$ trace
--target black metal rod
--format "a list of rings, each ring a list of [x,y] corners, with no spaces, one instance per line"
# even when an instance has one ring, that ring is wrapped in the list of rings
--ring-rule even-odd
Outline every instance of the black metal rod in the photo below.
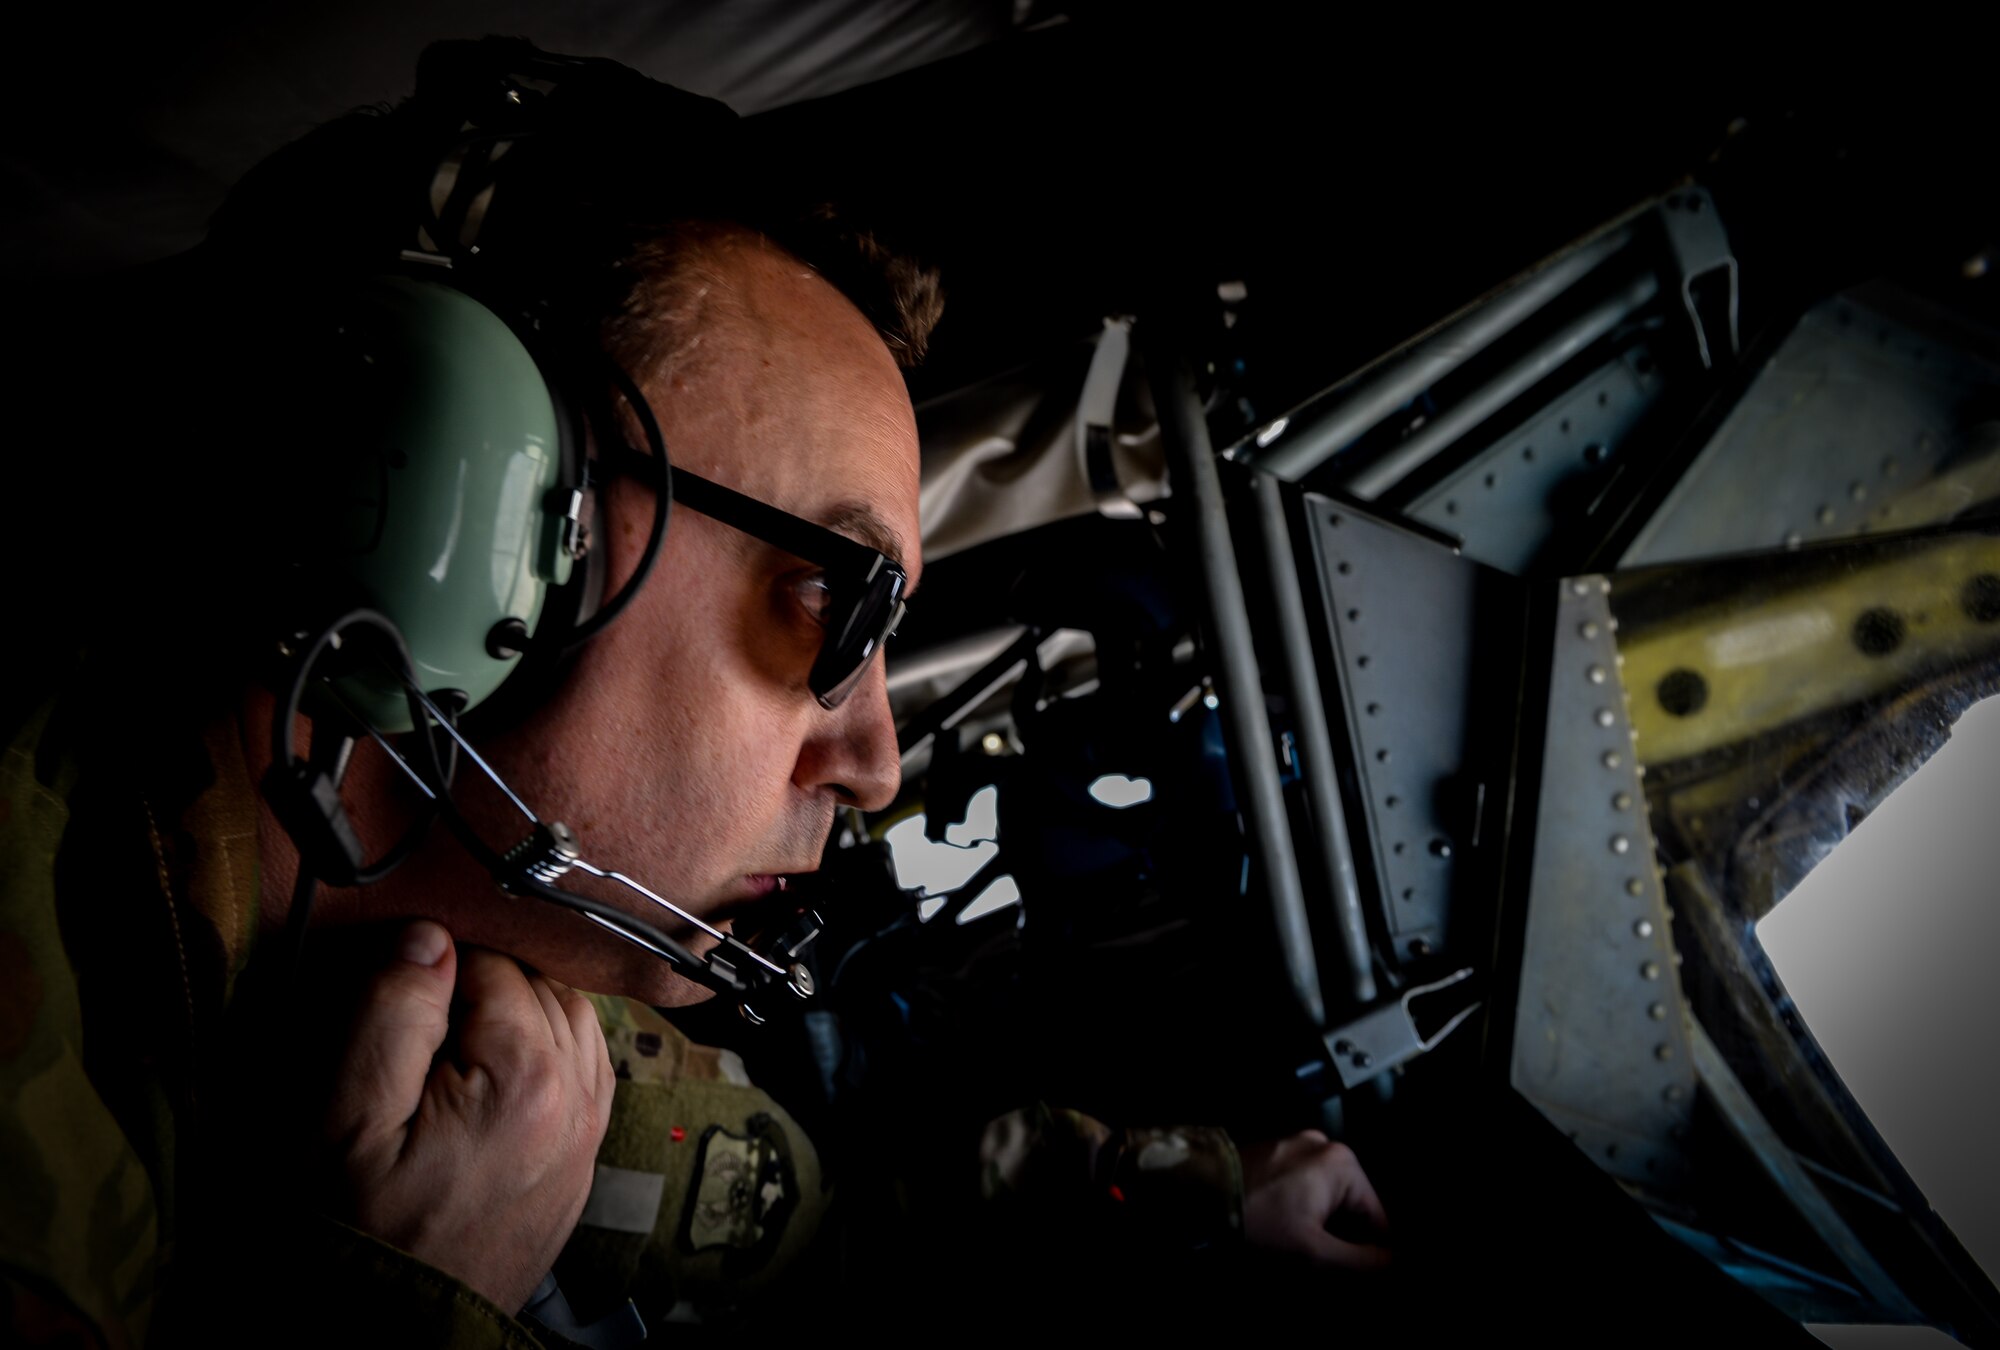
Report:
[[[1314,958],[1311,931],[1285,808],[1262,683],[1254,654],[1245,597],[1206,421],[1189,370],[1172,347],[1148,334],[1145,340],[1148,376],[1159,415],[1175,493],[1190,499],[1200,567],[1212,622],[1221,706],[1252,848],[1264,881],[1295,1002],[1314,1028],[1325,1028],[1325,1011]]]
[[[1356,1008],[1372,1003],[1376,996],[1371,952],[1334,761],[1318,670],[1313,659],[1305,606],[1279,481],[1269,474],[1258,474],[1255,483],[1263,541],[1267,585],[1276,607],[1281,651],[1302,760],[1301,767],[1321,859],[1321,883],[1334,920],[1333,933],[1345,971],[1346,996]]]
[[[1470,306],[1332,388],[1292,415],[1290,431],[1268,448],[1251,451],[1245,458],[1251,466],[1295,482],[1546,306],[1632,242],[1632,227],[1622,224],[1584,242]]]
[[[1659,293],[1659,280],[1651,271],[1642,271],[1630,278],[1494,377],[1380,457],[1347,476],[1341,485],[1367,502],[1380,496],[1466,433],[1620,324]]]
[[[899,753],[906,758],[923,742],[954,725],[1012,673],[1013,669],[1033,657],[1043,636],[1039,629],[1029,628],[999,654],[950,691],[922,710],[899,732]]]

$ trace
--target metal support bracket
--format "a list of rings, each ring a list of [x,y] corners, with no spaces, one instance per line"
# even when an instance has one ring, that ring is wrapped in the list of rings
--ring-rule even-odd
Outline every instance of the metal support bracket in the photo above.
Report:
[[[1423,1034],[1411,1009],[1412,1001],[1466,983],[1475,972],[1468,966],[1431,983],[1410,988],[1394,1000],[1374,1008],[1353,1021],[1326,1033],[1323,1037],[1344,1090],[1350,1090],[1434,1048],[1461,1025],[1481,1004],[1476,1000],[1456,1010],[1428,1036]]]
[[[1119,479],[1113,453],[1114,420],[1117,398],[1129,360],[1131,345],[1131,318],[1114,316],[1106,318],[1080,394],[1076,426],[1079,461],[1101,515],[1117,519],[1141,519],[1144,512],[1130,498]]]
[[[1704,188],[1690,187],[1668,194],[1661,202],[1659,211],[1677,275],[1679,293],[1692,325],[1703,368],[1714,368],[1717,344],[1711,337],[1708,326],[1711,318],[1726,326],[1728,358],[1739,352],[1738,316],[1739,312],[1738,267],[1712,198]],[[1697,283],[1719,280],[1725,288],[1721,306],[1727,314],[1704,316],[1697,292]]]

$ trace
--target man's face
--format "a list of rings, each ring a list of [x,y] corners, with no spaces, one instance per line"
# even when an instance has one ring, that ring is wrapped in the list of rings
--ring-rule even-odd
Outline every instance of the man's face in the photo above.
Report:
[[[813,566],[695,511],[676,508],[658,568],[622,617],[588,645],[556,697],[492,748],[495,767],[547,819],[560,819],[577,833],[585,859],[626,873],[716,925],[764,917],[783,902],[776,879],[816,868],[838,805],[881,808],[895,796],[901,770],[880,657],[837,710],[821,709],[806,685],[823,634],[814,614]],[[698,262],[708,277],[691,324],[692,348],[645,388],[676,465],[877,547],[918,575],[918,445],[912,411],[898,367],[868,321],[827,282],[778,248],[747,237],[712,246]],[[462,912],[447,919],[461,939],[501,947],[569,984],[665,1004],[696,1002],[706,992],[650,957],[550,906],[498,896],[484,888],[471,926]],[[649,487],[623,478],[613,484],[594,547],[608,550],[609,595],[637,565],[655,504]],[[572,873],[570,881],[645,918],[703,952],[714,944],[638,898]],[[497,842],[520,831],[487,802],[474,816]]]

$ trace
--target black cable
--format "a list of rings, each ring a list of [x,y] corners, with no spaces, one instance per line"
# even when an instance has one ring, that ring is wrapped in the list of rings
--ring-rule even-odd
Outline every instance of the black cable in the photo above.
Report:
[[[629,604],[652,572],[664,544],[673,500],[673,484],[671,464],[662,433],[647,400],[626,371],[607,358],[606,365],[611,381],[640,424],[652,453],[656,475],[656,505],[653,521],[644,552],[627,583],[589,619],[576,627],[562,650],[567,655],[607,627]],[[608,439],[616,428],[607,427],[603,430]]]
[[[404,667],[410,662],[399,629],[380,612],[362,609],[347,613],[322,630],[303,652],[284,697],[275,705],[272,738],[278,763],[290,771],[299,765],[294,729],[314,667],[345,630],[365,626],[386,638]],[[365,886],[380,882],[411,856],[427,835],[435,810],[434,802],[381,857],[371,864],[355,868],[352,876],[323,877],[313,874],[311,862],[302,848],[300,855],[301,890],[306,879],[344,885]],[[455,776],[457,759],[455,744],[448,764],[442,772],[448,789]],[[295,952],[303,945],[303,927],[289,943]],[[310,895],[305,906],[309,912],[312,901]]]

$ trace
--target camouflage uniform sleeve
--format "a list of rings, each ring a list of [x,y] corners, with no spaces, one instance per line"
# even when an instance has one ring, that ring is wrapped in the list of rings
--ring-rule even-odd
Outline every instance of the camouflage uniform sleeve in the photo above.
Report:
[[[193,1252],[163,1289],[152,1344],[202,1344],[220,1341],[295,1346],[413,1345],[449,1350],[560,1350],[571,1343],[518,1320],[457,1279],[376,1238],[323,1215],[301,1211],[264,1214],[239,1240]]]
[[[1038,1209],[1093,1210],[1152,1241],[1184,1249],[1230,1245],[1242,1235],[1243,1187],[1241,1163],[1234,1144],[1221,1127],[1189,1126],[1114,1129],[1084,1113],[1039,1104],[1004,1115],[987,1125],[980,1144],[981,1193],[989,1204],[1033,1206]]]

